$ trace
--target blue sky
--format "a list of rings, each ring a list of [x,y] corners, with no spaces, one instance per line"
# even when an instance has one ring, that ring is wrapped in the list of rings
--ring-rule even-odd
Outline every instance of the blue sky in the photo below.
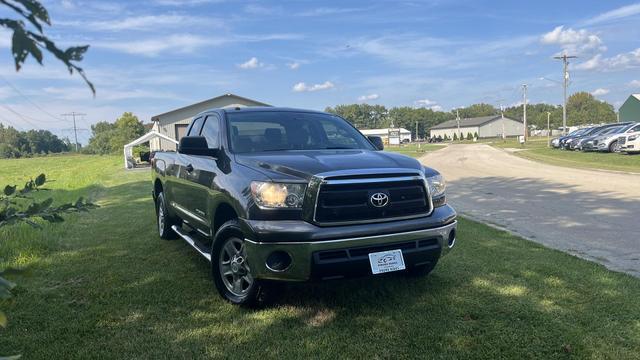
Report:
[[[0,122],[24,129],[36,127],[54,130],[58,134],[69,135],[70,123],[57,115],[73,111],[86,113],[78,125],[85,129],[99,120],[114,121],[124,110],[133,112],[146,122],[155,114],[229,92],[275,105],[319,109],[340,104],[362,102],[392,106],[422,106],[446,110],[479,102],[510,106],[522,101],[521,84],[529,84],[529,102],[561,103],[562,89],[557,83],[543,79],[562,80],[561,63],[551,58],[564,51],[580,57],[572,64],[570,92],[588,91],[618,107],[630,93],[640,92],[640,3],[617,1],[478,1],[474,0],[380,1],[302,1],[166,0],[132,1],[44,0],[54,23],[46,32],[62,46],[87,44],[92,45],[82,65],[98,89],[95,100],[78,76],[70,76],[61,65],[49,57],[42,68],[32,60],[16,75],[10,58],[8,33],[0,33]],[[83,131],[80,138],[84,143],[90,133]]]

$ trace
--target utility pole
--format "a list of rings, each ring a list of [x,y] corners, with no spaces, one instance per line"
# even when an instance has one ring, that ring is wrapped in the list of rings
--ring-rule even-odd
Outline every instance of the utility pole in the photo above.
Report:
[[[522,84],[523,90],[523,113],[524,133],[524,137],[525,143],[527,140],[527,132],[528,134],[527,127],[527,115],[526,111],[527,107],[527,84]]]
[[[66,116],[71,116],[73,120],[73,126],[75,141],[75,147],[77,153],[79,150],[79,145],[77,135],[76,116],[86,116],[86,114],[82,113],[70,112],[72,113],[61,114],[61,116],[68,117]]]
[[[459,111],[460,110],[456,109],[456,115],[457,127],[457,131],[459,135],[460,133],[460,122]]]
[[[418,141],[418,121],[416,121],[415,125],[416,125],[415,129],[416,137],[415,135],[415,140]]]
[[[505,126],[504,117],[504,107],[501,103],[500,107],[501,113],[502,131],[502,136],[503,142],[506,142]]]
[[[566,109],[567,101],[567,90],[569,78],[568,65],[569,64],[568,59],[577,58],[577,56],[569,56],[565,54],[561,56],[557,56],[553,59],[563,60],[563,135],[566,135],[567,119]]]
[[[550,138],[551,134],[550,125],[550,118],[551,112],[547,112],[547,118],[548,136],[548,147],[551,147],[551,142]]]

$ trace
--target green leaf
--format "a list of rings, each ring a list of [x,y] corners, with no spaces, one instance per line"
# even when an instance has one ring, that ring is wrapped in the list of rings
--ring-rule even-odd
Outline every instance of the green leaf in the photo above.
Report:
[[[7,185],[4,189],[4,193],[6,196],[10,196],[10,195],[14,194],[17,186],[16,185],[12,186]]]
[[[64,52],[65,57],[70,61],[82,61],[85,53],[86,53],[89,47],[90,46],[86,45],[84,46],[80,46],[67,48]]]
[[[13,0],[23,5],[33,16],[41,21],[45,22],[46,24],[51,25],[49,15],[46,9],[39,1],[35,0]]]
[[[46,181],[46,175],[43,173],[42,173],[36,177],[35,182],[36,186],[42,186]]]
[[[40,65],[42,63],[43,56],[41,51],[34,40],[28,36],[27,32],[21,26],[14,30],[12,41],[12,52],[16,68],[18,72],[30,53]]]
[[[48,198],[39,204],[40,210],[41,211],[43,211],[49,208],[53,202],[53,200],[52,198]]]
[[[4,328],[6,328],[7,324],[7,318],[5,313],[1,311],[0,312],[0,326]]]

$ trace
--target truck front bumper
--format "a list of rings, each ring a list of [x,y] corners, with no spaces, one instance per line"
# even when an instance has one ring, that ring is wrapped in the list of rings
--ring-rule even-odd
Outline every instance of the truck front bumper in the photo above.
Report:
[[[245,237],[245,243],[248,261],[254,277],[261,279],[293,281],[304,281],[318,279],[328,279],[364,275],[371,275],[368,254],[374,252],[401,249],[407,268],[434,263],[453,248],[455,244],[457,223],[454,210],[447,206],[453,214],[452,218],[444,225],[408,231],[386,233],[378,235],[372,234],[362,236],[310,241],[258,241]],[[386,226],[393,228],[393,223]]]

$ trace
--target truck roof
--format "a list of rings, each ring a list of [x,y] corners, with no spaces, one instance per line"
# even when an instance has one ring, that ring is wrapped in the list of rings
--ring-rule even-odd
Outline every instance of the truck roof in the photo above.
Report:
[[[230,113],[243,112],[301,112],[322,114],[326,114],[326,112],[314,110],[302,109],[283,107],[272,107],[252,106],[250,107],[221,108],[215,108],[209,109],[200,113],[195,116],[196,117],[202,114],[213,112],[221,112],[226,114]]]

